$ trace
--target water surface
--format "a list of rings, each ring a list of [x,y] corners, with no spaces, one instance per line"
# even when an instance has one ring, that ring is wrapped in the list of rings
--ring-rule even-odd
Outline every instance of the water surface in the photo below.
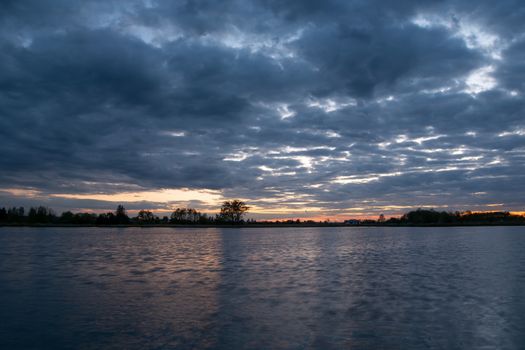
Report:
[[[433,228],[343,228],[248,228],[244,229],[104,228],[0,228],[0,349],[309,349],[525,349],[525,227]]]

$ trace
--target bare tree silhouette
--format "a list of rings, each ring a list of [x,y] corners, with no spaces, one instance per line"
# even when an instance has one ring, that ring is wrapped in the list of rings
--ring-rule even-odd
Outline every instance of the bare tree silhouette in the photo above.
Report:
[[[238,200],[233,200],[229,201],[225,201],[221,207],[220,215],[221,219],[227,222],[236,223],[240,223],[245,213],[250,209],[245,202]]]

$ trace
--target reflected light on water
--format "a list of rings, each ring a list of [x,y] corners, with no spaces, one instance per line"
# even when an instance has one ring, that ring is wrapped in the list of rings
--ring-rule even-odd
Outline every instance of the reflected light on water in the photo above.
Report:
[[[496,348],[517,349],[523,344],[525,305],[522,296],[525,285],[524,263],[525,238],[522,227],[448,228],[367,228],[322,228],[177,229],[169,228],[0,228],[0,309],[6,316],[0,324],[0,348],[79,349],[189,349],[320,348],[453,349]]]

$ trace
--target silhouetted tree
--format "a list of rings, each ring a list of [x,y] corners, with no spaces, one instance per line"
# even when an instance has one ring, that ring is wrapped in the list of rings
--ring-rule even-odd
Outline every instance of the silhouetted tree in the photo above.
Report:
[[[103,213],[99,214],[96,220],[96,224],[99,225],[112,225],[119,224],[117,217],[117,215],[111,212],[107,212],[109,213]]]
[[[60,217],[59,220],[60,223],[68,224],[72,224],[74,220],[74,216],[76,216],[70,211],[65,211],[67,212],[63,212]]]
[[[54,221],[55,217],[53,210],[42,206],[40,206],[37,208],[31,207],[28,213],[27,220],[30,223],[50,223]]]
[[[126,212],[126,210],[123,205],[118,205],[118,206],[115,213],[115,223],[118,224],[129,224],[130,220]]]
[[[409,223],[416,224],[428,224],[439,223],[441,218],[444,216],[441,213],[437,212],[432,209],[430,210],[425,210],[420,208],[415,211],[408,212],[402,216],[402,221]]]
[[[237,200],[233,200],[231,201],[225,201],[221,207],[220,216],[223,221],[233,223],[241,223],[243,216],[249,209],[243,201]]]
[[[140,210],[136,218],[137,222],[139,223],[146,224],[150,224],[155,223],[157,218],[151,211],[145,210]]]
[[[23,207],[12,207],[7,210],[7,221],[16,223],[23,222],[25,218],[24,217],[24,213],[25,211]]]
[[[170,216],[170,222],[176,224],[185,224],[204,223],[208,223],[211,221],[206,214],[201,213],[195,209],[191,208],[176,208]]]
[[[29,209],[28,216],[28,222],[33,223],[37,222],[37,217],[36,208],[32,207]]]
[[[90,213],[78,213],[74,214],[73,222],[74,224],[87,225],[95,225],[97,221],[98,216],[96,214]]]
[[[8,218],[7,211],[5,208],[0,208],[0,222],[6,222]]]
[[[392,217],[387,220],[386,221],[387,224],[399,224],[401,223],[401,219],[393,217]]]
[[[185,219],[186,211],[185,209],[178,208],[174,211],[173,211],[170,217],[170,222],[173,223],[183,223]]]

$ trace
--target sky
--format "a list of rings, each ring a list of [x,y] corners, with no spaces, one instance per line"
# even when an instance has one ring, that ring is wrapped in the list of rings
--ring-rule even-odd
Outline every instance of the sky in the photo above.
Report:
[[[2,0],[0,4],[0,206],[45,205],[58,210],[106,212],[122,203],[131,212],[144,208],[160,213],[188,205],[212,214],[224,199],[238,198],[247,201],[253,218],[328,218],[332,220],[380,215],[397,215],[418,207],[442,210],[525,210],[525,2],[518,0],[480,1],[224,0],[220,1],[106,0]]]

